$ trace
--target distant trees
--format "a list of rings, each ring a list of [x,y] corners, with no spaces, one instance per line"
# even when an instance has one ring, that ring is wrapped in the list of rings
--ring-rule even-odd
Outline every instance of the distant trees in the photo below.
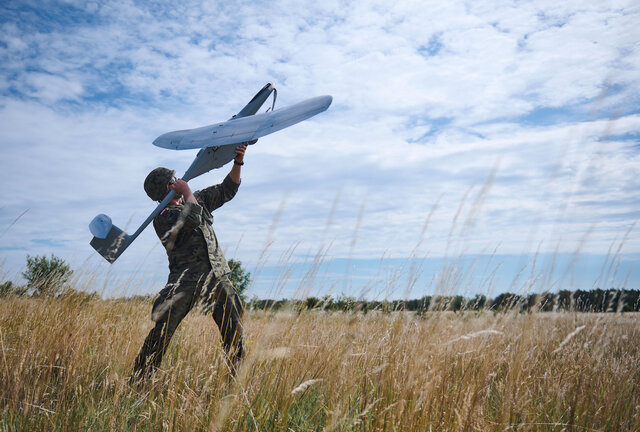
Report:
[[[516,294],[507,292],[499,295],[494,299],[492,301],[490,305],[490,309],[495,310],[511,309],[515,306],[521,301],[521,297]]]
[[[471,301],[470,304],[471,309],[475,310],[479,310],[484,309],[485,306],[487,301],[487,297],[485,295],[477,294],[476,295]]]
[[[503,293],[492,299],[478,293],[472,298],[461,296],[425,296],[419,299],[401,300],[356,300],[352,297],[343,294],[336,297],[324,296],[321,300],[313,296],[303,300],[261,300],[254,298],[249,303],[249,307],[253,309],[275,311],[284,307],[290,307],[297,311],[312,310],[323,310],[331,312],[366,312],[375,310],[385,313],[402,310],[416,312],[420,317],[429,311],[450,311],[455,312],[489,310],[498,312],[503,311],[516,311],[520,312],[535,311],[539,312],[562,311],[591,312],[640,312],[640,290],[607,290],[596,289],[589,291],[574,291],[562,290],[557,293],[534,293],[524,296],[513,293]]]
[[[303,305],[303,309],[309,310],[310,309],[315,309],[320,307],[322,302],[323,301],[318,298],[314,297],[309,297],[304,300]]]
[[[611,289],[607,290],[598,288],[591,290],[561,290],[556,293],[547,292],[524,295],[507,292],[491,298],[479,293],[470,299],[461,295],[451,296],[436,295],[404,300],[371,300],[357,299],[344,293],[337,296],[325,295],[321,298],[311,297],[301,300],[278,300],[253,298],[248,303],[248,309],[276,311],[287,306],[298,312],[309,310],[323,310],[331,312],[360,312],[379,311],[383,313],[390,313],[396,311],[411,311],[422,317],[429,311],[448,311],[457,312],[486,310],[495,311],[543,312],[556,311],[597,312],[640,312],[640,290]],[[0,281],[0,298],[11,296],[57,297],[63,294],[81,295],[68,286],[73,271],[64,260],[51,254],[50,257],[26,255],[26,269],[22,274],[27,283],[22,286],[10,281]],[[229,277],[240,296],[245,300],[246,292],[251,282],[251,274],[244,269],[241,261],[230,259],[228,263],[231,270]]]

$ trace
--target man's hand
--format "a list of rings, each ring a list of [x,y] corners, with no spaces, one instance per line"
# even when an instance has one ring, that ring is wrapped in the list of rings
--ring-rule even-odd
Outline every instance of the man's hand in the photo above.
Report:
[[[176,191],[176,198],[179,198],[179,196],[183,196],[183,201],[192,203],[197,204],[197,201],[194,196],[187,182],[181,179],[176,179],[176,181],[168,185],[168,189]]]
[[[243,163],[244,155],[247,148],[248,142],[236,147],[235,151],[236,155],[234,159],[234,163],[230,172],[229,171],[229,176],[234,183],[240,184],[241,180],[240,174]]]
[[[235,150],[236,156],[234,160],[239,163],[243,162],[244,155],[247,148],[247,144],[245,144],[238,146]]]

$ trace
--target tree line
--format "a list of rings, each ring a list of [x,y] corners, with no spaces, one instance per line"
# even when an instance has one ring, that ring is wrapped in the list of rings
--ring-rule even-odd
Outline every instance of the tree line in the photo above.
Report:
[[[297,311],[312,310],[324,310],[332,312],[359,312],[380,311],[386,313],[397,311],[409,311],[421,314],[431,311],[450,311],[454,312],[487,310],[494,311],[516,310],[524,312],[531,311],[621,312],[640,312],[640,290],[614,289],[602,289],[550,292],[521,295],[507,292],[492,298],[479,294],[471,298],[459,295],[453,296],[434,295],[408,300],[365,300],[346,295],[317,297],[309,297],[303,300],[273,299],[246,299],[245,294],[251,282],[251,274],[243,268],[241,261],[230,259],[229,264],[232,273],[228,276],[247,305],[247,309],[276,311],[286,307]],[[55,297],[72,294],[79,294],[68,285],[73,271],[65,261],[53,255],[33,257],[27,254],[26,270],[22,274],[26,281],[25,285],[15,285],[10,280],[0,284],[0,297],[14,296]],[[95,293],[88,296],[98,298]]]
[[[257,310],[271,310],[276,311],[287,307],[298,311],[309,310],[324,310],[334,312],[360,312],[365,313],[376,310],[386,313],[397,311],[410,311],[422,314],[431,311],[450,311],[454,312],[487,310],[492,311],[514,310],[523,312],[534,311],[546,312],[555,311],[598,312],[640,312],[640,290],[604,290],[599,288],[590,290],[562,290],[556,293],[533,293],[526,295],[520,295],[513,293],[504,293],[490,299],[484,295],[478,294],[471,298],[459,295],[453,296],[424,296],[418,299],[404,300],[358,300],[352,296],[340,295],[335,298],[331,296],[318,297],[309,297],[303,300],[273,299],[259,299],[255,297],[248,302],[247,308]]]

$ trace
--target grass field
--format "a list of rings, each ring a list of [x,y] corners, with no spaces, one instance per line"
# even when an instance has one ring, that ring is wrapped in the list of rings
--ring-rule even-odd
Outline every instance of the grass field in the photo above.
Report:
[[[432,312],[421,318],[409,313],[329,314],[324,312],[286,313],[247,312],[246,320],[248,356],[236,381],[229,381],[213,319],[194,311],[185,319],[174,339],[160,371],[146,387],[134,389],[127,384],[133,360],[151,326],[149,302],[69,298],[53,300],[12,297],[0,299],[0,398],[0,429],[14,431],[198,430],[261,431],[425,431],[434,430],[489,431],[640,430],[640,328],[636,314],[515,313],[464,313]]]

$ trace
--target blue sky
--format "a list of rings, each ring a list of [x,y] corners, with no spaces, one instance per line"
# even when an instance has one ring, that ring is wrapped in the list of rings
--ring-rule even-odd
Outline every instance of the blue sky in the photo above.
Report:
[[[255,277],[253,294],[272,297],[330,293],[381,298],[444,293],[490,293],[601,286],[640,288],[640,238],[638,234],[640,175],[640,9],[633,1],[581,2],[358,2],[138,2],[119,0],[107,2],[4,2],[0,7],[0,143],[3,151],[2,170],[11,197],[0,208],[0,273],[18,282],[27,255],[55,254],[67,260],[82,276],[87,289],[98,287],[105,295],[158,292],[167,275],[166,256],[152,230],[146,230],[112,267],[90,248],[88,223],[97,213],[108,213],[117,225],[132,233],[154,208],[141,186],[148,171],[163,164],[184,172],[196,151],[173,152],[150,145],[161,133],[215,123],[235,113],[268,81],[278,87],[278,107],[326,93],[334,96],[332,108],[313,119],[263,139],[248,150],[241,189],[234,200],[214,213],[216,231],[228,257],[242,260]],[[228,166],[191,181],[195,189],[221,181]]]

